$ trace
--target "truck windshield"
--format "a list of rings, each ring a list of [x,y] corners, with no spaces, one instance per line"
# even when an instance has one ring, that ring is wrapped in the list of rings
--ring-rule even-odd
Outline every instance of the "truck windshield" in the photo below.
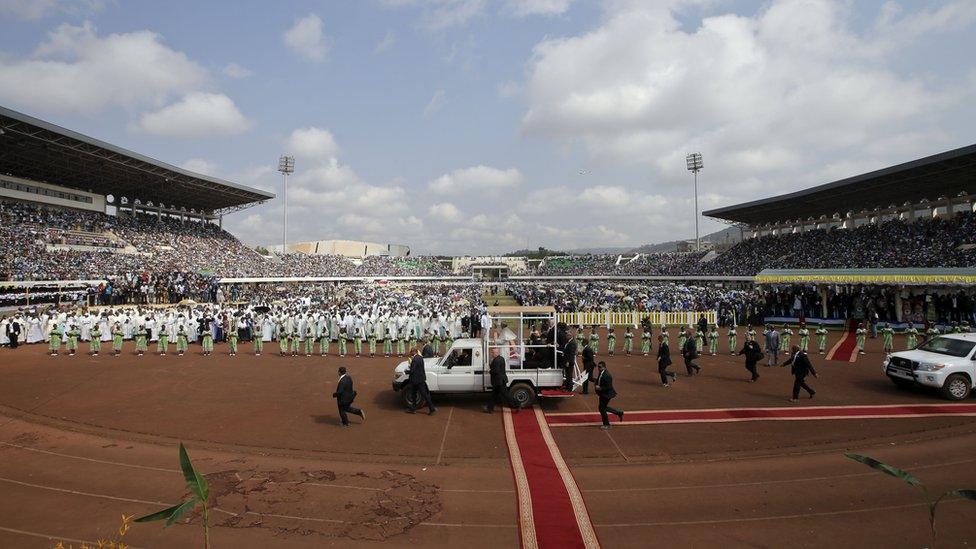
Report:
[[[975,342],[943,337],[936,337],[917,348],[922,350],[955,357],[963,357],[968,356],[976,344]]]

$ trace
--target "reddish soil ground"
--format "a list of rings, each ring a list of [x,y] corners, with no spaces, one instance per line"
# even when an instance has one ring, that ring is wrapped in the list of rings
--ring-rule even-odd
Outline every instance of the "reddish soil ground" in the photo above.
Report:
[[[435,416],[405,414],[390,384],[396,359],[251,356],[249,344],[234,358],[219,344],[215,356],[203,357],[194,346],[188,356],[46,357],[40,345],[0,351],[0,547],[51,547],[55,540],[93,540],[112,534],[122,513],[142,515],[175,503],[185,494],[176,451],[181,440],[212,486],[214,547],[428,546],[517,547],[516,500],[500,414],[481,414],[482,396],[435,397],[440,409]],[[843,458],[845,450],[867,454],[916,473],[931,489],[976,488],[976,417],[939,417],[619,426],[607,433],[594,427],[557,427],[551,430],[581,489],[603,547],[786,547],[922,547],[928,543],[927,518],[920,491]],[[740,357],[701,357],[702,376],[680,378],[671,389],[660,388],[653,356],[598,356],[609,363],[620,396],[613,403],[626,410],[786,406],[792,381],[785,368],[761,368],[761,381],[750,384]],[[897,390],[881,373],[880,341],[869,340],[869,353],[852,364],[813,359],[821,378],[810,380],[818,395],[802,405],[941,403],[935,392]],[[135,524],[124,540],[136,547],[183,547],[203,544],[199,515],[164,530],[161,523]],[[940,545],[955,548],[976,543],[976,503],[948,499],[939,510]],[[332,393],[340,364],[349,368],[369,421],[340,430]],[[545,412],[596,411],[593,395],[543,402]]]

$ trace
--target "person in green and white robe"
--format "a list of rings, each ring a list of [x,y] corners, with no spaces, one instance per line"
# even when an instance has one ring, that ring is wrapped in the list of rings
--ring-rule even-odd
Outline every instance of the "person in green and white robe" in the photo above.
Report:
[[[392,345],[392,339],[393,335],[391,331],[388,326],[384,329],[383,324],[381,324],[381,328],[383,331],[383,348],[384,356],[388,357],[392,354],[393,350]]]
[[[670,336],[666,324],[661,324],[660,329],[660,335],[663,339],[662,343],[666,343],[670,344]]]
[[[395,326],[395,339],[397,356],[401,357],[406,353],[405,344],[405,339],[407,338],[406,329],[407,327],[403,326],[398,329]],[[462,336],[464,337],[468,337],[468,333],[463,333]]]
[[[608,330],[607,342],[608,356],[614,356],[616,341],[616,336],[614,332],[614,328],[610,327]]]
[[[634,334],[633,333],[630,326],[628,326],[625,331],[624,338],[624,351],[627,356],[629,356],[632,354]]]
[[[362,348],[363,333],[364,327],[357,321],[354,327],[354,339],[353,339],[355,354],[358,359],[361,356]],[[375,348],[375,342],[374,345]]]
[[[366,324],[365,328],[366,332],[369,356],[370,358],[374,358],[377,348],[377,343],[379,336],[378,331],[382,330],[381,325],[378,321],[369,320]]]
[[[176,347],[178,356],[183,356],[188,349],[188,335],[185,326],[182,324],[180,324],[176,335]]]
[[[67,348],[69,356],[74,356],[77,350],[80,333],[76,325],[72,325],[67,333]]]
[[[780,345],[780,354],[786,355],[789,351],[791,349],[793,332],[789,325],[784,325],[782,332],[781,330]]]
[[[92,356],[98,356],[100,351],[101,341],[101,332],[98,323],[94,323],[90,332],[89,349],[89,354]]]
[[[305,356],[309,357],[313,354],[315,341],[315,330],[314,326],[310,323],[307,324],[304,341],[304,346]]]
[[[147,332],[144,325],[140,325],[134,334],[135,341],[137,354],[142,357],[147,350]]]
[[[704,353],[705,345],[706,333],[702,331],[694,330],[694,336],[696,344],[696,349],[698,349],[699,353]],[[693,328],[689,327],[690,331]]]
[[[931,324],[925,333],[926,337],[926,341],[927,341],[939,335],[940,335],[940,331],[935,324]]]
[[[589,345],[593,351],[596,356],[599,351],[599,334],[596,326],[594,324],[591,328],[589,339]]]
[[[575,337],[578,350],[582,351],[584,344],[584,328],[582,324],[579,324],[576,330]]]
[[[202,348],[204,356],[209,356],[213,352],[214,346],[213,339],[213,335],[211,330],[209,326],[205,326],[202,335]]]
[[[893,334],[894,332],[889,323],[885,323],[881,330],[883,342],[883,350],[885,353],[889,353],[893,352]]]
[[[330,348],[330,334],[328,330],[327,324],[322,326],[319,335],[319,350],[320,356],[325,357],[329,354]]]
[[[799,342],[800,349],[805,352],[807,352],[809,346],[810,334],[808,329],[805,324],[801,324],[798,330]]]
[[[648,356],[650,351],[651,341],[651,334],[649,328],[642,328],[641,341],[641,347],[640,349],[643,356]]]
[[[113,350],[113,356],[119,356],[121,352],[123,345],[124,332],[120,323],[116,323],[113,328],[112,332]]]
[[[303,341],[302,334],[299,330],[298,326],[296,322],[291,332],[290,337],[290,353],[293,357],[297,356],[301,348]]]
[[[728,344],[729,342],[730,355],[737,356],[737,330],[735,325],[730,323],[728,331]]]
[[[819,354],[826,354],[826,344],[828,331],[827,330],[822,323],[821,323],[815,333],[817,334]]]
[[[160,327],[163,329],[160,329],[157,341],[157,353],[161,356],[165,356],[167,353],[169,341],[169,336],[168,332],[165,327]]]
[[[865,354],[865,346],[867,331],[865,328],[863,323],[860,323],[855,333],[856,335],[856,344],[859,354]]]
[[[716,356],[718,348],[719,334],[717,325],[713,324],[710,331],[708,335],[709,343],[709,349],[712,356]]]
[[[236,328],[232,326],[229,330],[229,332],[227,335],[227,339],[229,347],[229,356],[236,356],[238,349],[238,340],[239,336]]]
[[[278,334],[278,339],[280,354],[283,357],[287,355],[289,351],[290,341],[289,333],[288,333],[286,325],[283,322],[279,323],[277,328]]]
[[[683,350],[687,341],[687,335],[686,330],[683,329],[679,331],[678,338],[678,345],[676,349]]]
[[[748,342],[754,342],[756,341],[757,333],[754,328],[750,325],[748,327],[747,325],[746,337]]]
[[[338,349],[340,357],[345,357],[347,352],[347,348],[348,334],[346,326],[341,326],[339,330]]]
[[[49,334],[49,354],[52,356],[58,356],[61,344],[62,335],[61,330],[59,326],[55,325],[51,330]]]
[[[905,333],[906,333],[906,348],[909,350],[915,349],[917,346],[917,341],[918,331],[915,327],[914,324],[910,323],[908,328]]]

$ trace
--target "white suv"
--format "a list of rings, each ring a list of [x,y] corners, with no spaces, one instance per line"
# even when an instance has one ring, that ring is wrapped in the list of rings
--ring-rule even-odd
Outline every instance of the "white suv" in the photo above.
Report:
[[[898,387],[909,387],[921,385],[940,389],[943,396],[950,400],[965,400],[971,394],[976,378],[976,333],[956,333],[937,336],[927,341],[913,350],[894,353],[888,356],[883,364],[885,373]]]

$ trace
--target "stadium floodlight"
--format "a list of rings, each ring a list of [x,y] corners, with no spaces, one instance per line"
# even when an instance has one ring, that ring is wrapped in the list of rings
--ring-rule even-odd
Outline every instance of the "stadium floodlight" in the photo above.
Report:
[[[283,198],[284,202],[283,213],[283,233],[282,254],[286,253],[287,239],[287,179],[290,174],[294,173],[295,167],[295,160],[294,156],[284,155],[279,158],[278,166],[278,170],[283,176]]]
[[[702,154],[697,152],[686,155],[686,162],[687,170],[693,172],[694,176],[695,198],[695,214],[696,244],[696,251],[700,251],[699,222],[698,194],[697,175],[703,168]]]

